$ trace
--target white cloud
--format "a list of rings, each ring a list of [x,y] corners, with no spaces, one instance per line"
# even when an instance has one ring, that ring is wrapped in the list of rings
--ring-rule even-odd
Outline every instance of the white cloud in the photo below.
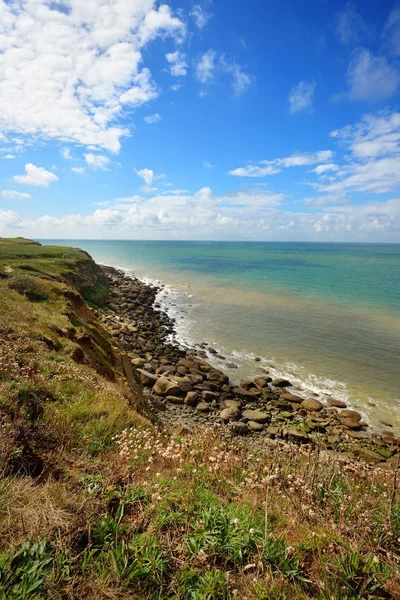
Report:
[[[400,56],[400,6],[396,6],[392,11],[389,16],[384,28],[383,35],[383,39],[390,52],[396,56]]]
[[[87,153],[85,153],[84,156],[85,160],[88,165],[94,169],[101,169],[106,170],[110,162],[110,160],[107,156],[99,154]]]
[[[11,160],[16,158],[16,156],[11,154],[8,154],[4,156],[3,159],[6,159]]]
[[[77,174],[84,174],[85,172],[85,168],[83,167],[72,167],[72,171]]]
[[[331,137],[339,140],[346,145],[357,160],[388,156],[400,155],[400,112],[382,112],[375,115],[369,114],[363,117],[363,119],[354,126],[348,126],[339,130],[335,130],[330,133]]]
[[[161,121],[162,119],[161,115],[157,113],[150,115],[144,117],[144,121],[148,124],[154,124]]]
[[[12,231],[14,227],[18,227],[24,223],[21,217],[14,212],[10,210],[4,211],[0,210],[0,230],[6,233],[8,228],[12,236]]]
[[[244,72],[240,66],[235,64],[229,69],[232,74],[232,87],[236,95],[239,95],[245,92],[250,86],[254,80],[254,77]]]
[[[246,167],[241,168],[237,168],[228,172],[229,175],[243,177],[263,177],[267,175],[273,175],[281,172],[282,168],[296,167],[303,166],[307,166],[322,162],[331,160],[333,156],[332,151],[327,150],[314,153],[296,153],[288,157],[271,160],[260,161],[259,164],[251,164]]]
[[[12,200],[20,200],[31,199],[31,195],[27,193],[24,193],[13,190],[2,190],[4,191],[0,191],[0,196],[5,199]]]
[[[199,29],[203,29],[211,18],[213,16],[212,13],[205,11],[199,4],[195,4],[192,9],[190,13],[196,25]]]
[[[326,163],[328,164],[323,164],[319,165],[312,170],[312,172],[316,173],[317,175],[321,175],[326,173],[327,172],[338,171],[339,167],[333,163]]]
[[[173,76],[178,77],[185,76],[187,72],[187,68],[188,66],[185,59],[185,54],[176,50],[175,52],[171,53],[167,53],[165,56],[169,65],[169,71]]]
[[[354,2],[348,1],[342,11],[338,15],[338,20],[336,32],[340,41],[344,44],[349,45],[353,44],[356,45],[364,38],[371,38],[374,34],[374,28],[366,23],[355,7]]]
[[[186,32],[182,21],[173,15],[171,10],[165,3],[157,7],[155,0],[104,0],[100,2],[76,0],[69,0],[67,10],[62,10],[60,5],[43,0],[20,0],[0,4],[0,69],[2,76],[0,83],[1,110],[0,117],[0,131],[26,136],[38,136],[106,148],[114,153],[119,151],[121,137],[128,134],[126,123],[119,125],[125,107],[139,106],[157,96],[158,92],[148,69],[142,67],[144,47],[158,37],[173,36],[178,42]]]
[[[212,82],[214,78],[214,74],[216,66],[215,62],[217,55],[214,50],[210,49],[202,55],[196,66],[196,76],[199,81],[204,84]]]
[[[178,83],[179,84],[174,84],[170,86],[170,88],[171,90],[176,92],[177,91],[182,88],[182,84]]]
[[[285,210],[285,197],[281,194],[251,190],[231,193],[218,196],[207,186],[193,194],[155,196],[145,199],[139,196],[117,199],[106,208],[96,210],[90,215],[71,214],[60,217],[45,215],[33,220],[24,220],[12,211],[0,211],[0,227],[3,233],[13,235],[13,228],[18,227],[19,234],[34,237],[50,237],[56,228],[63,237],[98,238],[99,227],[104,238],[117,239],[244,239],[272,240],[295,239],[301,240],[366,241],[398,241],[400,234],[400,199],[353,205],[345,204],[346,200],[339,195],[314,199],[305,199],[306,212]]]
[[[135,174],[136,172],[137,176],[144,180],[147,185],[150,186],[152,185],[154,178],[154,174],[153,170],[145,168],[146,169],[138,170],[135,169]]]
[[[292,114],[298,113],[298,112],[311,109],[314,95],[316,87],[316,81],[301,81],[293,87],[290,91],[288,96],[289,112]]]
[[[71,153],[69,148],[64,148],[62,149],[61,150],[61,154],[64,159],[68,160],[72,160],[72,158]]]
[[[203,167],[207,169],[210,169],[214,167],[215,166],[211,163],[206,161],[203,162]]]
[[[14,181],[21,184],[28,185],[42,186],[47,187],[50,182],[58,181],[58,176],[42,167],[38,167],[31,163],[25,164],[25,175],[17,175],[13,177]]]
[[[221,75],[228,74],[230,77],[232,87],[234,91],[235,95],[239,95],[246,91],[253,82],[255,77],[245,72],[243,67],[239,65],[234,61],[229,60],[225,55],[218,55],[216,51],[210,49],[202,55],[197,63],[195,73],[196,77],[200,83],[205,84],[213,83],[216,79],[217,74]],[[199,95],[204,96],[205,94],[203,89]]]
[[[364,48],[358,48],[352,52],[352,58],[347,71],[347,78],[349,89],[347,96],[350,100],[355,101],[378,102],[386,100],[392,96],[396,91],[400,82],[400,77],[398,71],[388,63],[385,57],[381,56],[374,56],[371,52]]]

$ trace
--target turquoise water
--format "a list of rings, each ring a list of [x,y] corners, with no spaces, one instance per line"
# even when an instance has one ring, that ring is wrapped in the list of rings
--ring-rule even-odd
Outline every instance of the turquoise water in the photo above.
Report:
[[[105,241],[62,240],[44,242],[78,246],[89,252],[96,261],[123,267],[139,277],[162,281],[168,288],[162,296],[163,305],[177,318],[179,340],[191,343],[207,341],[240,367],[230,374],[235,378],[255,374],[254,356],[258,354],[273,373],[289,376],[303,393],[318,393],[323,399],[327,393],[345,399],[348,403],[364,412],[372,424],[380,426],[382,421],[392,423],[400,432],[400,245],[362,244],[187,242]]]

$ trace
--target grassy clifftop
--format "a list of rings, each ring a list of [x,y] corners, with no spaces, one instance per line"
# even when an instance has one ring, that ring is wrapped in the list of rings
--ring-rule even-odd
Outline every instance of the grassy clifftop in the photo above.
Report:
[[[267,452],[251,451],[243,440],[223,442],[210,429],[187,434],[181,429],[163,432],[138,412],[144,401],[141,389],[132,380],[129,362],[101,324],[100,311],[88,305],[80,294],[104,301],[106,284],[90,257],[79,250],[47,247],[19,239],[0,241],[0,599],[156,599],[160,600],[301,599],[400,598],[400,503],[397,491],[398,470],[376,468],[324,453],[323,446],[312,453],[296,446],[273,443]],[[102,289],[96,297],[97,281]]]
[[[108,289],[107,279],[101,269],[85,251],[76,248],[53,246],[43,246],[38,242],[21,238],[0,238],[0,272],[4,271],[28,274],[55,281],[62,281],[70,285],[79,291],[84,299],[94,304],[101,305],[107,295]]]

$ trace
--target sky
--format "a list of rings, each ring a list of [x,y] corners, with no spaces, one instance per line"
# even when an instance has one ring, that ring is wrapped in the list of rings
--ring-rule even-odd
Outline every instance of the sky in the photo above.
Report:
[[[164,4],[151,0],[0,0],[0,235],[49,239],[133,239],[400,242],[400,2],[389,0],[172,0]]]

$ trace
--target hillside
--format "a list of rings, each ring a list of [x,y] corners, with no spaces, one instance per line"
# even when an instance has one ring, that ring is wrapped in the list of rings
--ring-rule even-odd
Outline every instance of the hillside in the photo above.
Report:
[[[311,445],[300,446],[276,439],[262,449],[251,445],[246,437],[224,437],[210,420],[191,432],[180,426],[161,427],[163,405],[154,406],[135,371],[135,358],[107,325],[106,309],[109,281],[107,275],[83,250],[46,246],[20,238],[0,242],[0,597],[16,599],[186,599],[195,600],[288,598],[301,599],[400,598],[400,508],[397,448],[391,462],[376,466],[352,460],[349,455],[326,451],[322,438]],[[133,328],[128,335],[142,345],[147,341]],[[180,355],[172,346],[171,355]]]

